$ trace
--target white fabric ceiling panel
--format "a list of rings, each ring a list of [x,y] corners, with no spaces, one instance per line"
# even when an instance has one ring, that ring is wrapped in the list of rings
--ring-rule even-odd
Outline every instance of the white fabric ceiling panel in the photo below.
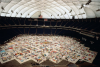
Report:
[[[0,8],[0,14],[1,16],[1,11],[2,11]],[[1,4],[0,2],[0,6],[1,8]]]
[[[1,16],[6,16],[6,14],[8,14],[9,9],[17,3],[18,2],[12,1],[5,7],[6,8],[2,11],[6,13],[1,13]]]
[[[71,15],[67,9],[65,7],[61,6],[59,7],[65,12],[62,13],[66,19],[70,19],[69,15],[70,16]]]
[[[95,18],[96,16],[94,12],[90,9],[86,7],[84,8],[86,12],[87,18]]]
[[[32,18],[39,18],[39,15],[42,13],[39,11],[35,12],[31,17]]]
[[[31,12],[35,10],[36,9],[31,8],[33,9],[29,9],[26,11],[25,12],[22,16],[23,17],[32,17],[30,16],[29,16]]]
[[[100,17],[100,10],[99,12],[95,11],[99,8],[96,6],[90,5],[89,7],[94,13],[96,17]]]
[[[41,14],[43,18],[48,18],[49,20],[50,16],[45,12],[42,12]]]
[[[51,10],[50,9],[46,9],[46,11],[50,13],[52,16],[51,15],[51,19],[53,15],[54,18],[56,18],[56,14]]]
[[[68,6],[65,6],[67,14],[71,20],[72,16],[70,16],[75,14],[72,9]],[[72,11],[70,14],[71,9]]]
[[[82,18],[82,16],[77,15],[79,14],[79,10],[77,10],[77,8],[73,3],[69,3],[67,4],[72,8],[75,13],[74,15],[76,16],[76,19],[80,18]],[[72,6],[69,5],[74,5]],[[77,17],[78,17],[78,18],[77,18]]]
[[[9,3],[13,0],[1,0],[1,2]]]
[[[51,9],[48,9],[52,14],[53,15],[58,19],[60,19],[60,16],[57,16],[57,12],[52,9],[54,8],[49,8]]]
[[[1,4],[0,2],[1,6],[5,7],[4,8],[9,4],[5,2],[1,2]]]
[[[51,19],[55,18],[57,18],[52,15],[51,17],[51,13],[45,10],[46,11],[42,11],[45,12],[47,14],[48,14],[49,17],[47,17],[48,19],[53,18]],[[43,15],[43,14],[42,13],[42,15]]]
[[[42,16],[43,15],[44,15],[43,18],[47,18],[62,19],[72,19],[73,15],[75,18],[75,19],[90,18],[100,17],[100,0],[93,0],[89,3],[88,4],[89,0],[1,0],[1,4],[0,2],[1,6],[0,14],[1,16],[14,17],[30,17],[35,18],[35,14],[37,17],[36,13],[37,14],[39,13],[35,11],[40,11]]]
[[[27,16],[28,18],[32,16],[32,15],[38,11],[39,10],[33,10],[35,11],[31,11],[31,13]]]
[[[58,17],[59,16],[59,17],[62,16],[64,18],[64,16],[63,16],[65,12],[60,8],[59,7],[53,8],[54,11],[56,11]],[[55,10],[55,9],[57,9]],[[57,10],[57,11],[56,10]]]

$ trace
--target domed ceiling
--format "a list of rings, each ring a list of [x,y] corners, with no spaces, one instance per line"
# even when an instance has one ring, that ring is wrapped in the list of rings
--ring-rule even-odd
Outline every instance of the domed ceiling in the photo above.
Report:
[[[39,18],[40,15],[42,15],[42,18],[55,19],[72,19],[74,17],[76,19],[94,18],[96,17],[96,18],[100,17],[100,0],[1,0],[0,6],[1,6],[0,14],[1,16],[12,17],[30,18]]]

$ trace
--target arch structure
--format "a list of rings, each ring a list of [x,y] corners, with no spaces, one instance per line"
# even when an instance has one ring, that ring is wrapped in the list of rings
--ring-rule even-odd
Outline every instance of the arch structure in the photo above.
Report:
[[[72,19],[74,17],[76,19],[94,18],[97,17],[97,18],[100,17],[100,0],[1,0],[0,7],[1,5],[0,15],[6,17],[14,17],[29,18],[38,18],[40,14],[41,15],[43,16],[43,18],[52,19]]]

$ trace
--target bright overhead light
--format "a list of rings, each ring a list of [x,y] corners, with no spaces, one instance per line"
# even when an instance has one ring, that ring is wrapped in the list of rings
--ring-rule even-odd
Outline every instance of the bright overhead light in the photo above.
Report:
[[[89,5],[82,5],[85,7],[89,7]]]
[[[87,5],[82,5],[85,7]]]

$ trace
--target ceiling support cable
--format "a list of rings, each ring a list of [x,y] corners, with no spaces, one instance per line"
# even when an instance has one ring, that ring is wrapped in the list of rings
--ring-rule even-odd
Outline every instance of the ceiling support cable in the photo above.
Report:
[[[45,33],[45,28],[43,28],[43,36]]]
[[[5,15],[5,21],[7,19]]]
[[[56,29],[54,35],[56,34],[57,28]]]
[[[25,27],[24,29],[24,35],[25,33]]]
[[[24,25],[25,25],[26,18],[25,16]]]
[[[63,22],[62,20],[62,23],[59,25],[61,26]]]
[[[30,33],[29,34],[30,30],[30,26],[28,32],[28,36]],[[31,20],[30,25],[32,25],[32,21]]]
[[[11,29],[18,34],[20,34],[14,30],[14,28]]]
[[[63,26],[66,26],[68,24],[68,20],[67,23]]]
[[[69,26],[71,27],[75,22],[72,22],[71,26],[70,24]]]
[[[20,22],[18,18],[18,20],[20,26]]]
[[[51,20],[50,22],[50,27],[51,25]]]
[[[30,34],[29,31],[30,33],[30,29],[29,27],[28,35]]]
[[[44,27],[45,25],[45,20],[44,22]]]
[[[61,31],[57,33],[57,35],[62,31],[61,29]]]
[[[16,23],[12,20],[14,24]]]
[[[21,32],[19,33],[23,34],[18,28],[17,29]]]
[[[52,27],[51,29],[51,36],[52,34]]]
[[[34,34],[37,34],[37,26],[36,29],[36,33]]]
[[[73,26],[76,27],[80,24],[80,23],[81,22],[76,22],[78,23]]]
[[[44,29],[43,32],[43,36],[45,33],[45,28],[43,28]],[[44,22],[44,27],[45,25],[45,20]]]
[[[58,20],[56,23],[56,27],[58,22]]]
[[[32,25],[32,21],[31,20],[30,25]]]
[[[37,20],[37,24],[38,26],[38,22]]]
[[[74,22],[78,22],[73,26],[75,27],[78,23],[79,25],[79,19],[76,21]]]
[[[77,24],[75,28],[79,28],[79,27],[81,24],[81,22],[78,23],[80,24]]]

